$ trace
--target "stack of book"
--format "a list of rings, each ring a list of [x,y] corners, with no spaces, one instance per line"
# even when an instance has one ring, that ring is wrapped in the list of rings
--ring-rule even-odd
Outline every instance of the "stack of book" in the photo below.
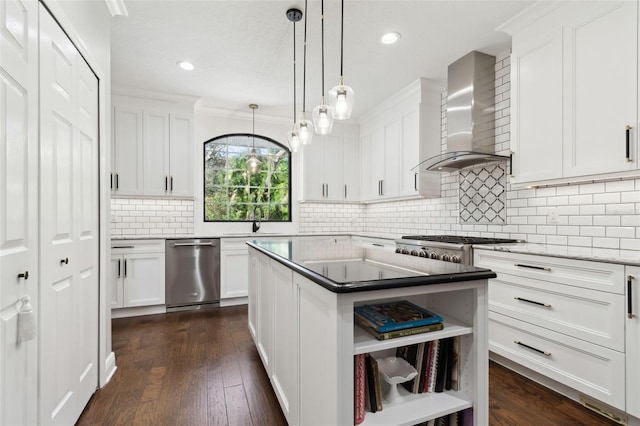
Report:
[[[434,331],[443,330],[443,319],[438,315],[406,300],[358,306],[354,308],[354,314],[355,322],[379,340],[383,340]]]
[[[460,374],[459,354],[460,350],[460,336],[420,343],[412,345],[399,347],[396,350],[396,356],[404,359],[418,370],[418,374],[414,379],[402,384],[406,389],[413,393],[440,392],[447,390],[459,390]]]
[[[473,426],[473,412],[471,407],[462,411],[453,413],[452,414],[440,417],[415,425],[416,426]]]

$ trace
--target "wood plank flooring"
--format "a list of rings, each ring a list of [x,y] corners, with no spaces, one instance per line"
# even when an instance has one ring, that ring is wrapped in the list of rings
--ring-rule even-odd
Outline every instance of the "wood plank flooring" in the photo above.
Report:
[[[240,306],[198,311],[182,312],[112,320],[112,348],[116,354],[118,370],[108,385],[96,392],[76,425],[192,425],[196,426],[275,425],[286,425],[286,421],[281,411],[247,328],[247,306]],[[575,403],[492,362],[490,368],[490,426],[586,425],[611,425],[615,424]]]

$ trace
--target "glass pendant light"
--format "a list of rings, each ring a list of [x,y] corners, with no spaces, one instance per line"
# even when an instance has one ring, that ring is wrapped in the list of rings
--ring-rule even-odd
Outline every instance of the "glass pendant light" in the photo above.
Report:
[[[293,129],[287,133],[287,138],[290,149],[293,152],[297,152],[301,144],[298,132],[296,128],[296,48],[295,25],[302,17],[302,12],[298,9],[293,8],[288,10],[286,14],[288,19],[293,23],[293,76],[294,74],[293,83],[293,97],[294,101],[293,106]]]
[[[345,85],[343,75],[343,66],[344,22],[344,0],[341,0],[341,48],[340,71],[340,77],[339,84],[331,89],[328,95],[330,104],[333,108],[332,114],[334,119],[339,120],[344,120],[350,118],[354,103],[354,92],[351,87]]]
[[[313,111],[313,120],[316,133],[323,135],[331,133],[333,122],[332,106],[326,104],[324,95],[325,91],[324,80],[324,0],[321,0],[321,18],[322,62],[322,91],[321,104],[315,107]]]
[[[295,130],[297,131],[299,139],[302,145],[306,145],[311,143],[313,134],[312,122],[306,119],[306,60],[307,38],[307,0],[305,0],[304,23],[304,33],[303,68],[303,103],[302,112],[300,118],[295,125]]]
[[[252,143],[253,141],[252,148],[250,157],[246,163],[246,167],[249,174],[256,174],[259,170],[261,162],[257,157],[255,146],[255,110],[259,106],[256,104],[250,104],[249,107],[252,111]]]

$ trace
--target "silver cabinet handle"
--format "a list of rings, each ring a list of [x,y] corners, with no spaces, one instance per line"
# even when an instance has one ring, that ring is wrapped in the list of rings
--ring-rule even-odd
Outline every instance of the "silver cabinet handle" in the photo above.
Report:
[[[207,243],[176,243],[172,246],[175,247],[193,247],[206,246],[210,246],[212,247],[216,245],[210,242],[205,242]]]
[[[417,191],[418,189],[417,179],[418,173],[414,173],[414,190]]]
[[[629,275],[627,277],[627,314],[629,319],[635,318],[635,314],[633,312],[633,305],[632,286],[632,282],[635,276]]]
[[[551,356],[551,353],[536,348],[526,344],[519,341],[514,341],[514,343],[518,345],[526,348],[546,356],[549,357]]]
[[[530,265],[515,263],[514,266],[519,267],[532,269],[548,271],[551,271],[551,268],[547,267],[545,267]]]
[[[514,299],[520,301],[545,307],[550,308],[551,306],[550,304],[542,303],[544,302],[539,302],[523,298],[519,297],[514,297]]]

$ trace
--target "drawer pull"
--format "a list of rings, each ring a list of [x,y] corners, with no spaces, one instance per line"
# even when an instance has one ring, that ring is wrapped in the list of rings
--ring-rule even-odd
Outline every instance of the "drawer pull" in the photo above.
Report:
[[[518,345],[519,345],[536,352],[546,356],[550,358],[551,354],[550,352],[546,352],[544,351],[531,346],[523,343],[519,341],[513,341]]]
[[[628,310],[627,314],[629,319],[635,318],[635,314],[633,314],[633,307],[632,303],[633,299],[632,292],[632,282],[635,276],[629,275],[627,277],[627,310]]]
[[[112,249],[132,249],[135,247],[133,246],[112,246]]]
[[[514,299],[520,301],[545,307],[550,308],[551,306],[552,305],[548,304],[531,300],[518,297],[514,297]]]
[[[519,267],[527,268],[532,269],[548,271],[551,271],[551,268],[538,266],[530,265],[515,263],[514,266]]]
[[[382,244],[376,243],[372,243],[373,246],[380,247],[384,247],[384,245]]]

